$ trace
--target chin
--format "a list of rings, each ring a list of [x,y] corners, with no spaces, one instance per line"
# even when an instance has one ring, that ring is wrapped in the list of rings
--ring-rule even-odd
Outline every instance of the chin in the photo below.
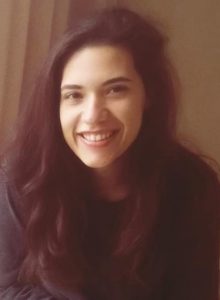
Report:
[[[108,167],[112,164],[112,160],[103,160],[99,159],[97,160],[81,160],[87,167],[95,169],[102,169]]]
[[[109,164],[98,162],[91,162],[93,163],[89,162],[82,162],[88,167],[94,169],[102,169],[107,167],[111,164]]]

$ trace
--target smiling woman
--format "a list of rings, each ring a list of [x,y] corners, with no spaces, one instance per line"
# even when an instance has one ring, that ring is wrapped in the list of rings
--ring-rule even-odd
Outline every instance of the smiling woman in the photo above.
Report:
[[[0,299],[33,300],[41,299],[104,300],[196,300],[218,300],[219,257],[220,189],[216,174],[201,158],[183,147],[175,134],[175,89],[172,69],[165,50],[166,40],[153,23],[126,9],[118,8],[103,11],[81,22],[78,27],[70,28],[50,54],[41,72],[33,94],[19,116],[15,138],[2,161],[0,199],[0,209],[2,217],[0,221]]]
[[[65,66],[61,83],[62,94],[60,108],[60,119],[64,137],[67,143],[80,160],[89,167],[96,168],[96,172],[101,172],[103,168],[111,166],[112,163],[122,155],[135,140],[141,127],[145,101],[147,102],[144,86],[141,78],[135,69],[133,59],[128,51],[120,47],[97,45],[84,48],[74,53]]]

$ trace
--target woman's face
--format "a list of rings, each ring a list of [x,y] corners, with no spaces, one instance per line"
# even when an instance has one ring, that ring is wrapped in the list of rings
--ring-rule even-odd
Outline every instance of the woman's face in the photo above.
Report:
[[[142,80],[135,68],[132,56],[128,51],[123,48],[115,46],[101,45],[99,46],[90,46],[80,49],[71,56],[64,68],[61,83],[60,116],[60,120],[63,134],[66,142],[78,158],[87,166],[93,168],[104,168],[109,166],[125,153],[125,152],[134,141],[138,135],[141,125],[143,112],[146,105],[146,96]]]

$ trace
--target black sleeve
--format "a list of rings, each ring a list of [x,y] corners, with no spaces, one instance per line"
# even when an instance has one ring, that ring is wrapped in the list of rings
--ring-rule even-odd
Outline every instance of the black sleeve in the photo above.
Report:
[[[180,201],[178,208],[176,235],[176,254],[173,258],[173,275],[170,283],[172,292],[169,296],[169,300],[193,300],[197,299],[202,300],[218,300],[219,276],[219,250],[220,208],[220,187],[215,173],[207,169],[206,172],[199,172],[189,168],[190,172],[188,172],[187,178],[182,178],[182,183],[185,182],[179,189],[178,193],[180,197],[176,197],[176,201]]]
[[[82,299],[80,295],[71,294],[70,296],[65,296],[61,294],[59,296],[51,291],[42,286],[24,285],[19,284],[17,279],[19,271],[24,255],[23,227],[16,209],[14,198],[16,194],[10,186],[2,171],[0,169],[0,300],[63,300],[65,299],[78,300]]]

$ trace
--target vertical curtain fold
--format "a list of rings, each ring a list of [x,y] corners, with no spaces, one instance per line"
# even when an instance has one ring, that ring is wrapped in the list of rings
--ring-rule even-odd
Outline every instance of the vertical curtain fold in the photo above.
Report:
[[[3,140],[4,136],[8,134],[15,119],[19,108],[20,100],[28,94],[41,64],[48,50],[58,37],[65,29],[68,23],[69,9],[71,0],[49,0],[45,1],[31,0],[0,0],[0,35],[1,39],[0,48],[0,140]]]
[[[22,81],[24,64],[26,43],[27,41],[27,34],[30,6],[28,1],[17,1],[9,0],[9,1],[0,1],[0,17],[1,39],[0,59],[1,63],[0,72],[0,136],[8,130],[10,121],[15,118],[17,112]]]

